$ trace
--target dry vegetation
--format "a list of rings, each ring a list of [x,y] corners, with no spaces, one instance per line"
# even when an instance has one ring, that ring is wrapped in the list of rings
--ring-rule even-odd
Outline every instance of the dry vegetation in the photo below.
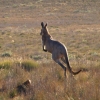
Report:
[[[8,0],[10,1],[4,0],[0,0],[0,100],[100,100],[100,81],[99,77],[100,73],[100,4],[99,0]],[[48,22],[48,27],[49,31],[54,38],[62,42],[66,45],[68,50],[70,63],[74,71],[80,68],[87,68],[88,72],[81,73],[78,75],[73,77],[68,72],[68,77],[65,81],[62,68],[53,62],[50,54],[42,51],[40,32],[41,27],[40,25],[41,21]],[[24,82],[29,79],[32,81],[31,85],[32,85],[31,89],[27,91],[26,95],[17,93],[16,87]]]

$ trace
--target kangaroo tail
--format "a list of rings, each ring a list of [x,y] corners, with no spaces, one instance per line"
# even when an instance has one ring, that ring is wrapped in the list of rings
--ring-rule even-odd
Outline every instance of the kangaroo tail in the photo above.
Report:
[[[80,68],[80,70],[76,72],[72,71],[71,67],[70,66],[67,54],[66,52],[65,58],[66,62],[69,72],[73,74],[74,75],[75,75],[81,72],[82,70]]]

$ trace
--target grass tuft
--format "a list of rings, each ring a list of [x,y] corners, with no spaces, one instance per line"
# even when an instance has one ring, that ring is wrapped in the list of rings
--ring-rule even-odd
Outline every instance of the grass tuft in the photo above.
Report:
[[[37,68],[39,66],[38,63],[32,60],[25,60],[22,62],[22,66],[25,70],[30,71]]]
[[[1,61],[0,64],[0,69],[8,69],[12,67],[13,65],[14,64],[10,61]]]
[[[5,52],[1,54],[1,57],[11,57],[12,56],[12,52],[8,51],[9,52]]]

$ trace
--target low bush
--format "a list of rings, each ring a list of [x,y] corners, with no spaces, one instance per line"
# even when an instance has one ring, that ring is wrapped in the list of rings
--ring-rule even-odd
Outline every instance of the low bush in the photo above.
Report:
[[[12,53],[10,52],[5,52],[1,54],[1,57],[11,57],[12,55]]]
[[[23,60],[21,64],[22,68],[23,68],[28,71],[30,71],[38,67],[39,66],[38,63],[32,60],[24,60],[24,62]]]
[[[4,61],[0,62],[0,69],[8,69],[12,67],[13,65],[14,64],[10,61]]]

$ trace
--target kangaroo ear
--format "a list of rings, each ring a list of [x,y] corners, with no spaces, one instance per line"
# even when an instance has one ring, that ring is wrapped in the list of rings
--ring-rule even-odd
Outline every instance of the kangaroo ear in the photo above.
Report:
[[[42,29],[44,27],[44,23],[42,21],[41,23]]]
[[[45,26],[46,28],[47,26],[47,22]]]

